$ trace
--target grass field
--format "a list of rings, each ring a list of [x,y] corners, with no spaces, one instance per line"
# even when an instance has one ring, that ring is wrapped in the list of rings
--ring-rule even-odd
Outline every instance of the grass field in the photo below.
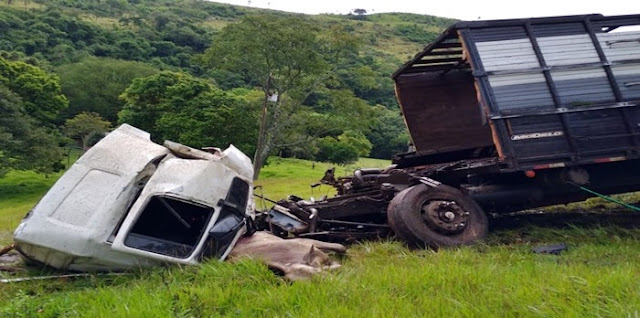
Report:
[[[312,188],[311,185],[318,182],[324,175],[324,172],[328,169],[336,167],[335,173],[336,177],[352,174],[355,169],[360,168],[383,168],[390,165],[390,161],[374,159],[362,158],[356,163],[344,166],[337,166],[329,163],[311,162],[306,160],[296,159],[285,159],[277,157],[271,157],[267,166],[262,169],[260,178],[255,185],[259,187],[255,190],[256,194],[262,195],[268,198],[275,200],[283,199],[292,194],[305,198],[313,197],[318,198],[325,196],[331,196],[335,195],[335,189],[326,185],[322,185],[318,187]],[[256,200],[257,208],[261,209],[271,205],[261,200]]]
[[[341,260],[343,267],[307,282],[288,283],[275,276],[264,266],[251,261],[234,264],[209,261],[200,266],[147,269],[121,276],[107,276],[0,284],[0,317],[207,317],[211,316],[310,317],[416,317],[640,317],[640,230],[605,224],[584,227],[542,228],[525,225],[495,231],[481,244],[457,249],[412,251],[394,241],[368,242],[353,245]],[[316,182],[330,165],[294,159],[271,158],[258,183],[267,197],[279,199],[293,193],[305,197],[332,194],[325,186],[311,190],[309,184]],[[56,178],[15,172],[0,180],[0,229],[6,236]],[[531,253],[531,247],[560,242],[569,244],[568,251],[558,256]],[[363,161],[351,167],[337,167],[337,175],[343,175],[358,167],[388,165],[383,161]],[[48,274],[45,270],[31,269],[25,272],[12,275],[0,272],[2,277]]]

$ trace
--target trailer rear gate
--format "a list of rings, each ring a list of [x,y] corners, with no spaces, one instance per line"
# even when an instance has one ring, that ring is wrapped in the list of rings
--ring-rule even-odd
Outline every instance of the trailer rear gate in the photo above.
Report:
[[[577,16],[510,20],[460,22],[445,31],[439,38],[394,74],[397,95],[417,152],[446,152],[494,146],[505,170],[519,170],[639,158],[640,147],[640,15],[605,17],[601,15]],[[634,31],[623,31],[626,26],[637,26]]]

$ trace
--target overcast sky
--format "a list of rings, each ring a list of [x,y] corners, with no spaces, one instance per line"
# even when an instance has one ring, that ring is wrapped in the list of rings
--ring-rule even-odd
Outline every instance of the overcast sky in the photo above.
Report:
[[[601,13],[605,15],[640,14],[640,0],[584,0],[580,1],[570,0],[513,0],[509,1],[487,0],[387,0],[267,0],[216,0],[216,2],[311,14],[326,13],[345,14],[356,8],[364,9],[371,13],[394,12],[407,12],[453,18],[464,20],[513,18],[597,13]]]

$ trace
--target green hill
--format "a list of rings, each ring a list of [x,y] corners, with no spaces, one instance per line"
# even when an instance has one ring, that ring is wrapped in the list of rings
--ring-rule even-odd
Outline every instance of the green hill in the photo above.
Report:
[[[306,15],[236,6],[198,0],[10,0],[0,2],[0,59],[30,64],[58,76],[62,94],[68,101],[68,107],[58,111],[50,122],[45,123],[50,135],[64,135],[63,123],[84,111],[95,113],[115,125],[124,120],[118,117],[126,102],[123,93],[135,79],[166,71],[188,74],[196,79],[189,83],[207,83],[230,94],[217,96],[236,98],[233,105],[248,104],[245,108],[234,106],[232,110],[251,118],[248,122],[256,122],[261,105],[257,79],[207,65],[201,58],[227,26],[251,16],[271,17],[275,19],[295,17],[309,24],[322,35],[337,29],[354,38],[357,48],[344,59],[331,77],[301,102],[291,123],[299,123],[298,127],[288,127],[280,134],[291,140],[309,140],[273,148],[271,153],[287,157],[322,160],[317,154],[322,146],[315,143],[317,138],[332,138],[325,146],[348,139],[338,137],[346,132],[366,146],[358,151],[363,155],[383,159],[406,149],[408,138],[398,108],[390,75],[451,23],[451,19],[403,13],[391,13],[364,15]],[[221,147],[234,143],[251,155],[258,125],[245,126],[242,134],[210,138],[175,136],[180,142],[206,141]],[[339,103],[346,105],[367,105],[375,121],[363,124],[362,128],[341,126],[334,122],[355,123],[361,120],[344,113],[329,113]],[[22,95],[18,89],[9,87],[9,91],[24,100],[31,97]],[[14,71],[0,75],[0,86],[5,85],[3,78]],[[192,109],[205,106],[192,104]]]
[[[181,52],[198,53],[208,45],[216,31],[246,15],[257,14],[269,14],[279,16],[301,16],[326,29],[338,23],[345,26],[363,40],[365,46],[364,55],[378,57],[382,63],[392,67],[397,67],[424,45],[433,39],[454,20],[445,18],[405,13],[388,13],[365,15],[304,15],[272,10],[258,9],[198,0],[160,1],[141,0],[135,1],[100,0],[15,0],[1,3],[0,29],[2,30],[0,49],[21,51],[29,55],[36,54],[57,65],[69,61],[53,55],[55,46],[68,45],[77,51],[83,51],[91,55],[137,60],[142,56],[121,56],[116,47],[111,50],[99,50],[100,45],[115,45],[125,39],[133,39],[143,46],[145,41],[153,48],[159,48],[159,41],[172,42]],[[142,52],[152,57],[163,57],[159,51],[153,52]]]
[[[143,61],[162,69],[182,69],[201,76],[203,71],[189,61],[193,56],[204,51],[220,29],[246,15],[300,16],[325,29],[340,25],[360,39],[362,44],[361,59],[374,69],[381,80],[389,81],[388,76],[455,20],[443,18],[404,13],[388,13],[365,15],[303,15],[271,10],[249,8],[199,0],[161,1],[142,0],[134,1],[99,0],[14,0],[0,3],[0,50],[15,51],[46,61],[53,66],[57,66],[80,61],[88,56],[107,57],[125,60]],[[385,94],[393,96],[392,90],[387,86]]]

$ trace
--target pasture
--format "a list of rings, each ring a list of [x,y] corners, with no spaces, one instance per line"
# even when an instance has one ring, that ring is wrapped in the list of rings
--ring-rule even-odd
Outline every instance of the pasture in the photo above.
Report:
[[[200,266],[145,269],[119,276],[100,276],[0,284],[0,317],[214,317],[218,316],[303,317],[416,317],[639,317],[640,310],[640,230],[631,226],[604,221],[561,227],[540,227],[519,221],[507,226],[494,226],[492,233],[483,243],[472,246],[438,251],[408,249],[398,242],[387,240],[354,244],[341,259],[342,268],[307,281],[289,283],[271,273],[265,266],[253,261],[245,261],[237,264],[209,261]],[[270,158],[269,165],[263,169],[257,192],[273,199],[281,199],[292,193],[306,198],[334,194],[327,186],[310,189],[309,184],[316,182],[331,165],[294,159]],[[5,245],[11,242],[11,233],[20,220],[59,175],[46,177],[29,172],[12,172],[0,181],[0,244]],[[560,255],[533,254],[532,247],[562,242],[570,248]],[[387,161],[363,160],[349,167],[337,167],[336,175],[345,175],[356,167],[387,166]],[[48,269],[30,268],[14,274],[0,272],[0,278],[52,274]],[[615,208],[592,201],[585,205],[573,205],[571,209],[579,212],[582,206],[599,206],[602,213]]]

